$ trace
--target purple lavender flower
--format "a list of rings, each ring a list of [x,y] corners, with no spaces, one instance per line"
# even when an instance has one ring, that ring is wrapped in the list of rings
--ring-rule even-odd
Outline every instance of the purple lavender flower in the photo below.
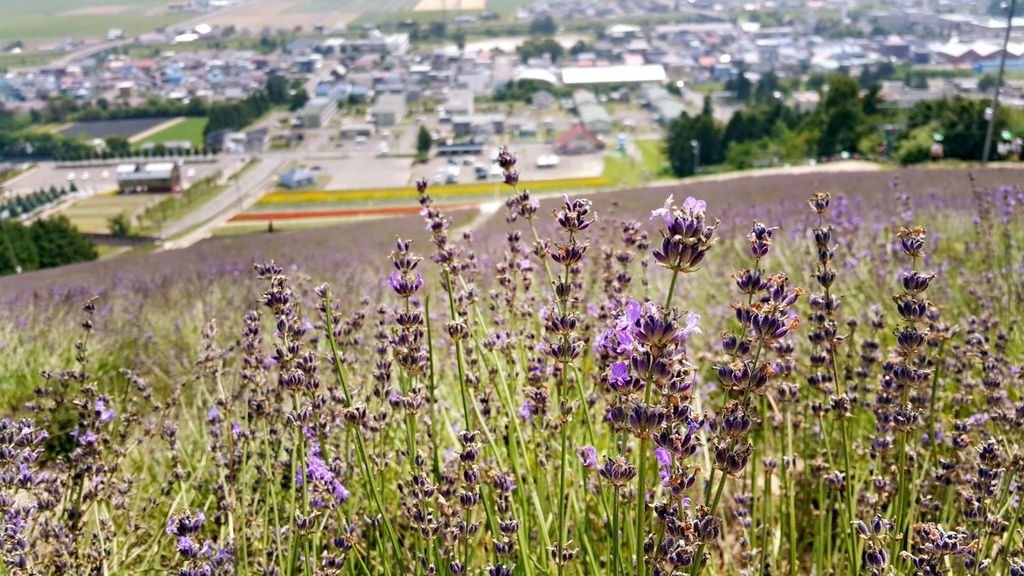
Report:
[[[578,449],[578,454],[584,468],[593,469],[597,469],[598,463],[596,450],[591,444]]]
[[[116,414],[114,410],[108,406],[106,398],[101,396],[95,401],[94,410],[97,417],[97,422],[100,424],[106,424],[110,422],[115,418]]]
[[[655,447],[654,453],[659,466],[659,475],[663,486],[668,487],[672,473],[672,456],[670,452],[664,448],[660,447]]]

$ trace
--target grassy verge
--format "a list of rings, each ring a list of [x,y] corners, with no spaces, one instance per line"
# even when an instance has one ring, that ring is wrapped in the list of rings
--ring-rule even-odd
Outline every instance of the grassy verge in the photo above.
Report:
[[[61,212],[76,226],[84,232],[93,233],[107,233],[109,229],[109,220],[120,214],[124,214],[130,219],[136,219],[150,207],[160,201],[159,195],[151,194],[99,194],[76,201]]]
[[[232,185],[234,183],[218,184],[222,174],[218,172],[196,182],[182,193],[170,195],[158,204],[151,207],[144,212],[140,218],[145,224],[139,231],[143,234],[156,234],[161,232],[164,224],[177,220],[200,207]],[[260,160],[252,159],[230,178],[234,181],[238,179],[247,171],[257,164]]]

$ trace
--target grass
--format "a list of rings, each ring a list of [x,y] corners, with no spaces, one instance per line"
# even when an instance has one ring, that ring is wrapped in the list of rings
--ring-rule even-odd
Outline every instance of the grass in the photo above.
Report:
[[[633,142],[641,154],[641,166],[645,172],[652,175],[657,178],[670,177],[671,173],[664,148],[664,142],[660,140],[638,140]]]
[[[51,51],[39,52],[33,52],[31,51],[18,54],[6,53],[0,54],[0,70],[22,68],[28,68],[42,66],[62,56],[64,53]]]
[[[109,219],[123,213],[133,219],[138,218],[147,208],[161,201],[161,196],[154,194],[99,194],[76,201],[61,213],[68,217],[81,231],[89,233],[109,233]]]
[[[320,190],[291,192],[274,192],[263,197],[256,205],[257,207],[278,208],[289,206],[303,206],[333,204],[349,204],[408,201],[416,199],[416,193],[414,187],[400,187],[343,191]],[[504,193],[501,182],[487,182],[470,184],[431,186],[430,193],[434,198],[441,199],[479,197]],[[603,176],[588,178],[572,178],[534,181],[530,185],[530,190],[536,192],[601,188],[615,183]]]
[[[488,10],[501,14],[513,13],[517,9],[530,3],[529,0],[487,0],[486,6]]]
[[[186,141],[191,142],[193,146],[197,148],[202,146],[204,141],[203,136],[204,130],[208,122],[208,118],[202,117],[191,117],[184,119],[180,122],[145,139],[142,143],[163,143],[171,141]]]

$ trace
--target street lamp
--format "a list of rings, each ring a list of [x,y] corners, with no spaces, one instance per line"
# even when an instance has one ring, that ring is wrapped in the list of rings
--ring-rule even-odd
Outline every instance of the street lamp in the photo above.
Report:
[[[1005,68],[1008,44],[1011,33],[1014,14],[1016,10],[1016,0],[1010,0],[1007,17],[1006,28],[1000,59],[1000,63],[991,108],[986,110],[986,117],[988,123],[981,161],[982,167],[986,164],[990,155],[1000,95]]]

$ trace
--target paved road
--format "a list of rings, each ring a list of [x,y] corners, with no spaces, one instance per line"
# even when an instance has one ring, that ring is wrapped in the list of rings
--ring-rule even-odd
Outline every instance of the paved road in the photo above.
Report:
[[[189,213],[182,218],[164,226],[161,236],[165,240],[164,249],[174,249],[187,247],[209,236],[212,230],[253,204],[273,185],[275,173],[289,160],[287,155],[269,155],[263,157],[258,164],[245,172],[231,185],[200,208]]]

